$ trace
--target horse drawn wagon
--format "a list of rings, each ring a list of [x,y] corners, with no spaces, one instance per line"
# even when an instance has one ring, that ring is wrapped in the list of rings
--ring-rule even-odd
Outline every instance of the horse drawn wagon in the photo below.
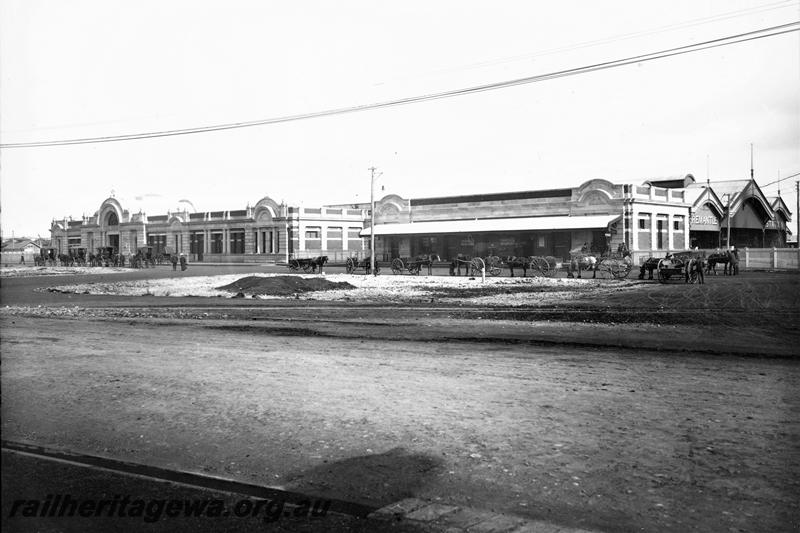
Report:
[[[506,257],[501,263],[509,268],[511,277],[514,277],[514,268],[522,269],[523,273],[523,277],[527,277],[529,269],[533,275],[538,276],[551,277],[555,275],[558,261],[555,257],[551,256],[544,257],[540,256],[532,256],[528,257]]]
[[[489,256],[485,258],[477,257],[472,257],[460,255],[451,261],[450,268],[450,274],[460,276],[463,267],[467,276],[474,277],[480,276],[486,274],[493,276],[499,275],[502,271],[503,262],[500,257],[494,256]]]
[[[700,252],[686,252],[675,254],[668,254],[662,258],[649,257],[640,268],[639,279],[644,279],[645,272],[649,271],[649,279],[653,279],[653,272],[656,271],[656,276],[659,282],[665,283],[671,280],[678,280],[683,279],[685,283],[704,283],[704,276],[705,256]]]
[[[367,257],[360,261],[358,257],[347,257],[345,264],[346,271],[349,275],[355,273],[361,269],[363,269],[366,275],[371,274],[371,257]],[[380,274],[380,267],[378,262],[376,260],[375,267],[375,273]]]
[[[307,273],[316,273],[318,267],[321,271],[324,265],[328,260],[328,256],[317,256],[319,257],[307,258],[293,258],[289,260],[288,266],[291,270],[296,271],[301,270]]]
[[[632,268],[631,255],[627,247],[623,244],[619,245],[616,252],[607,252],[602,254],[598,257],[595,253],[591,252],[586,244],[582,246],[570,250],[570,257],[568,269],[568,277],[573,277],[573,271],[577,270],[577,277],[581,279],[581,271],[585,270],[594,272],[592,278],[596,278],[596,274],[598,270],[606,272],[615,279],[623,279],[628,276]]]
[[[419,275],[424,266],[427,270],[427,275],[432,275],[433,262],[440,262],[441,260],[438,255],[420,255],[414,258],[394,258],[391,263],[391,267],[393,274],[398,275],[407,272],[412,275]]]

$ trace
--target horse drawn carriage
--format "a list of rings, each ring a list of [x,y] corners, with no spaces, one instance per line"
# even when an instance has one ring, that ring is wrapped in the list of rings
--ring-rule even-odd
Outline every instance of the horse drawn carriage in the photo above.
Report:
[[[532,256],[528,257],[507,257],[502,260],[502,265],[509,268],[511,277],[514,277],[514,268],[521,269],[524,277],[528,277],[528,270],[530,270],[534,276],[538,276],[551,277],[555,275],[558,261],[555,257],[551,256],[544,257],[540,256]]]
[[[596,278],[596,274],[598,270],[606,272],[612,277],[616,279],[623,279],[628,276],[632,268],[632,264],[631,255],[626,245],[621,243],[615,252],[606,252],[598,256],[590,250],[586,244],[580,247],[570,250],[570,259],[568,269],[568,277],[574,277],[573,271],[577,270],[577,277],[581,279],[581,270],[593,271],[592,279]]]
[[[459,254],[456,258],[451,261],[450,268],[450,274],[460,276],[462,267],[464,269],[467,276],[474,277],[480,276],[484,273],[493,276],[499,275],[502,271],[503,262],[498,256],[489,256],[485,258],[477,257],[470,257]]]
[[[351,274],[355,273],[362,268],[366,274],[371,274],[371,257],[367,257],[360,261],[358,257],[348,257],[345,263],[346,273]],[[380,274],[380,266],[376,260],[375,267],[375,274]]]
[[[328,261],[328,256],[317,256],[319,257],[307,258],[293,258],[288,261],[288,266],[291,270],[296,271],[301,270],[307,273],[316,273],[318,267],[321,272],[323,267]]]
[[[434,262],[440,262],[441,260],[438,255],[420,255],[415,258],[396,258],[391,261],[391,269],[394,275],[399,275],[406,271],[412,275],[419,275],[424,266],[427,270],[427,274],[432,275],[432,267]]]
[[[649,272],[649,279],[653,279],[653,272],[656,271],[656,276],[659,282],[665,283],[671,280],[678,280],[683,279],[685,283],[704,283],[704,269],[706,260],[702,252],[686,252],[675,254],[668,254],[662,258],[649,257],[640,268],[639,279],[644,279],[645,272]]]

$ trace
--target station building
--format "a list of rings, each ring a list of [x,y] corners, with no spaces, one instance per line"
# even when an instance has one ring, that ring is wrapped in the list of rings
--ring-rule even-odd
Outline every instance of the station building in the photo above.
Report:
[[[734,246],[738,248],[782,248],[787,246],[787,238],[791,234],[790,225],[792,213],[780,196],[769,197],[764,194],[754,179],[743,179],[716,181],[708,181],[704,184],[696,182],[693,176],[688,175],[682,179],[652,181],[647,183],[667,188],[684,190],[687,199],[691,204],[691,217],[689,221],[691,247],[697,246],[702,249]]]
[[[602,179],[593,179],[573,188],[431,198],[406,199],[396,195],[388,195],[377,202],[375,208],[376,257],[380,260],[434,253],[444,259],[462,256],[552,256],[567,260],[570,250],[586,244],[594,252],[615,251],[623,242],[631,252],[634,263],[639,264],[646,258],[696,247],[711,250],[728,245],[728,224],[731,228],[729,244],[740,247],[785,247],[791,213],[780,198],[766,198],[753,179],[700,183],[691,174],[678,178],[646,181],[640,184],[615,184]],[[372,230],[367,222],[361,236],[370,237]]]
[[[443,258],[452,258],[460,254],[468,256],[550,256],[567,259],[570,250],[585,244],[593,251],[615,250],[624,242],[637,260],[637,256],[649,257],[654,250],[685,250],[689,244],[688,222],[691,208],[684,189],[673,189],[651,185],[615,184],[603,179],[593,179],[573,188],[432,198],[405,199],[395,195],[386,196],[377,202],[375,209],[376,256],[381,260],[424,254],[436,254]],[[372,229],[367,227],[361,234],[369,237]]]
[[[342,207],[294,207],[280,204],[268,197],[262,198],[253,205],[240,209],[213,211],[197,211],[189,200],[181,200],[171,208],[147,206],[138,201],[128,201],[112,196],[103,201],[95,214],[77,219],[54,220],[51,225],[51,241],[58,254],[81,248],[94,254],[99,248],[112,248],[114,253],[133,254],[141,247],[151,246],[154,253],[184,254],[192,261],[221,262],[259,262],[284,261],[291,257],[324,255],[323,251],[330,250],[345,254],[355,254],[362,251],[363,240],[359,235],[367,214],[365,210]]]
[[[730,244],[739,247],[786,247],[791,213],[780,197],[766,197],[753,179],[698,183],[691,175],[619,185],[603,179],[590,179],[577,187],[428,198],[405,198],[391,193],[375,203],[376,258],[381,261],[433,253],[445,261],[461,256],[552,256],[567,260],[570,250],[585,244],[597,254],[626,245],[637,265],[646,258],[696,247],[709,250],[728,246],[728,225],[730,229]],[[91,252],[106,247],[127,255],[146,245],[160,252],[186,254],[191,261],[222,262],[281,262],[291,258],[327,255],[333,263],[348,257],[368,257],[372,231],[368,204],[331,205],[312,208],[287,206],[266,196],[240,210],[198,211],[185,199],[170,208],[125,201],[112,195],[90,216],[52,221],[51,244],[61,253],[80,248]]]

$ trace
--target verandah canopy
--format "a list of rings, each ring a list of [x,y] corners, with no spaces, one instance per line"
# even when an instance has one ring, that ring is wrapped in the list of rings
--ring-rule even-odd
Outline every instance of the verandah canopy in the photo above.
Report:
[[[379,224],[375,226],[375,235],[399,235],[444,234],[517,231],[571,230],[586,229],[604,229],[621,218],[621,215],[589,215],[587,216],[563,216],[479,219],[417,222],[413,223],[385,224]],[[360,236],[371,236],[371,228],[366,228],[361,231]]]

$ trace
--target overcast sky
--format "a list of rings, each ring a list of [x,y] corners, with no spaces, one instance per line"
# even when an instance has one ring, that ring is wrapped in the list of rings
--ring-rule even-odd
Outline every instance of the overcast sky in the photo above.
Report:
[[[694,174],[699,180],[749,177],[750,143],[754,143],[756,179],[763,185],[800,170],[800,37],[795,33],[593,73],[394,108],[210,133],[121,142],[33,148],[7,148],[0,151],[0,179],[3,235],[49,236],[50,219],[94,213],[113,190],[123,201],[146,195],[164,209],[188,198],[199,211],[243,208],[265,196],[294,205],[369,201],[369,166],[379,168],[378,193],[415,197],[569,187],[593,178],[637,182],[658,177]],[[374,103],[552,72],[679,46],[800,20],[800,1],[724,0],[571,2],[403,1],[271,2],[267,1],[137,0],[1,0],[0,5],[0,141],[4,144],[153,132],[278,117]],[[794,178],[782,182],[781,193],[795,212]],[[776,184],[764,191],[776,195]]]

